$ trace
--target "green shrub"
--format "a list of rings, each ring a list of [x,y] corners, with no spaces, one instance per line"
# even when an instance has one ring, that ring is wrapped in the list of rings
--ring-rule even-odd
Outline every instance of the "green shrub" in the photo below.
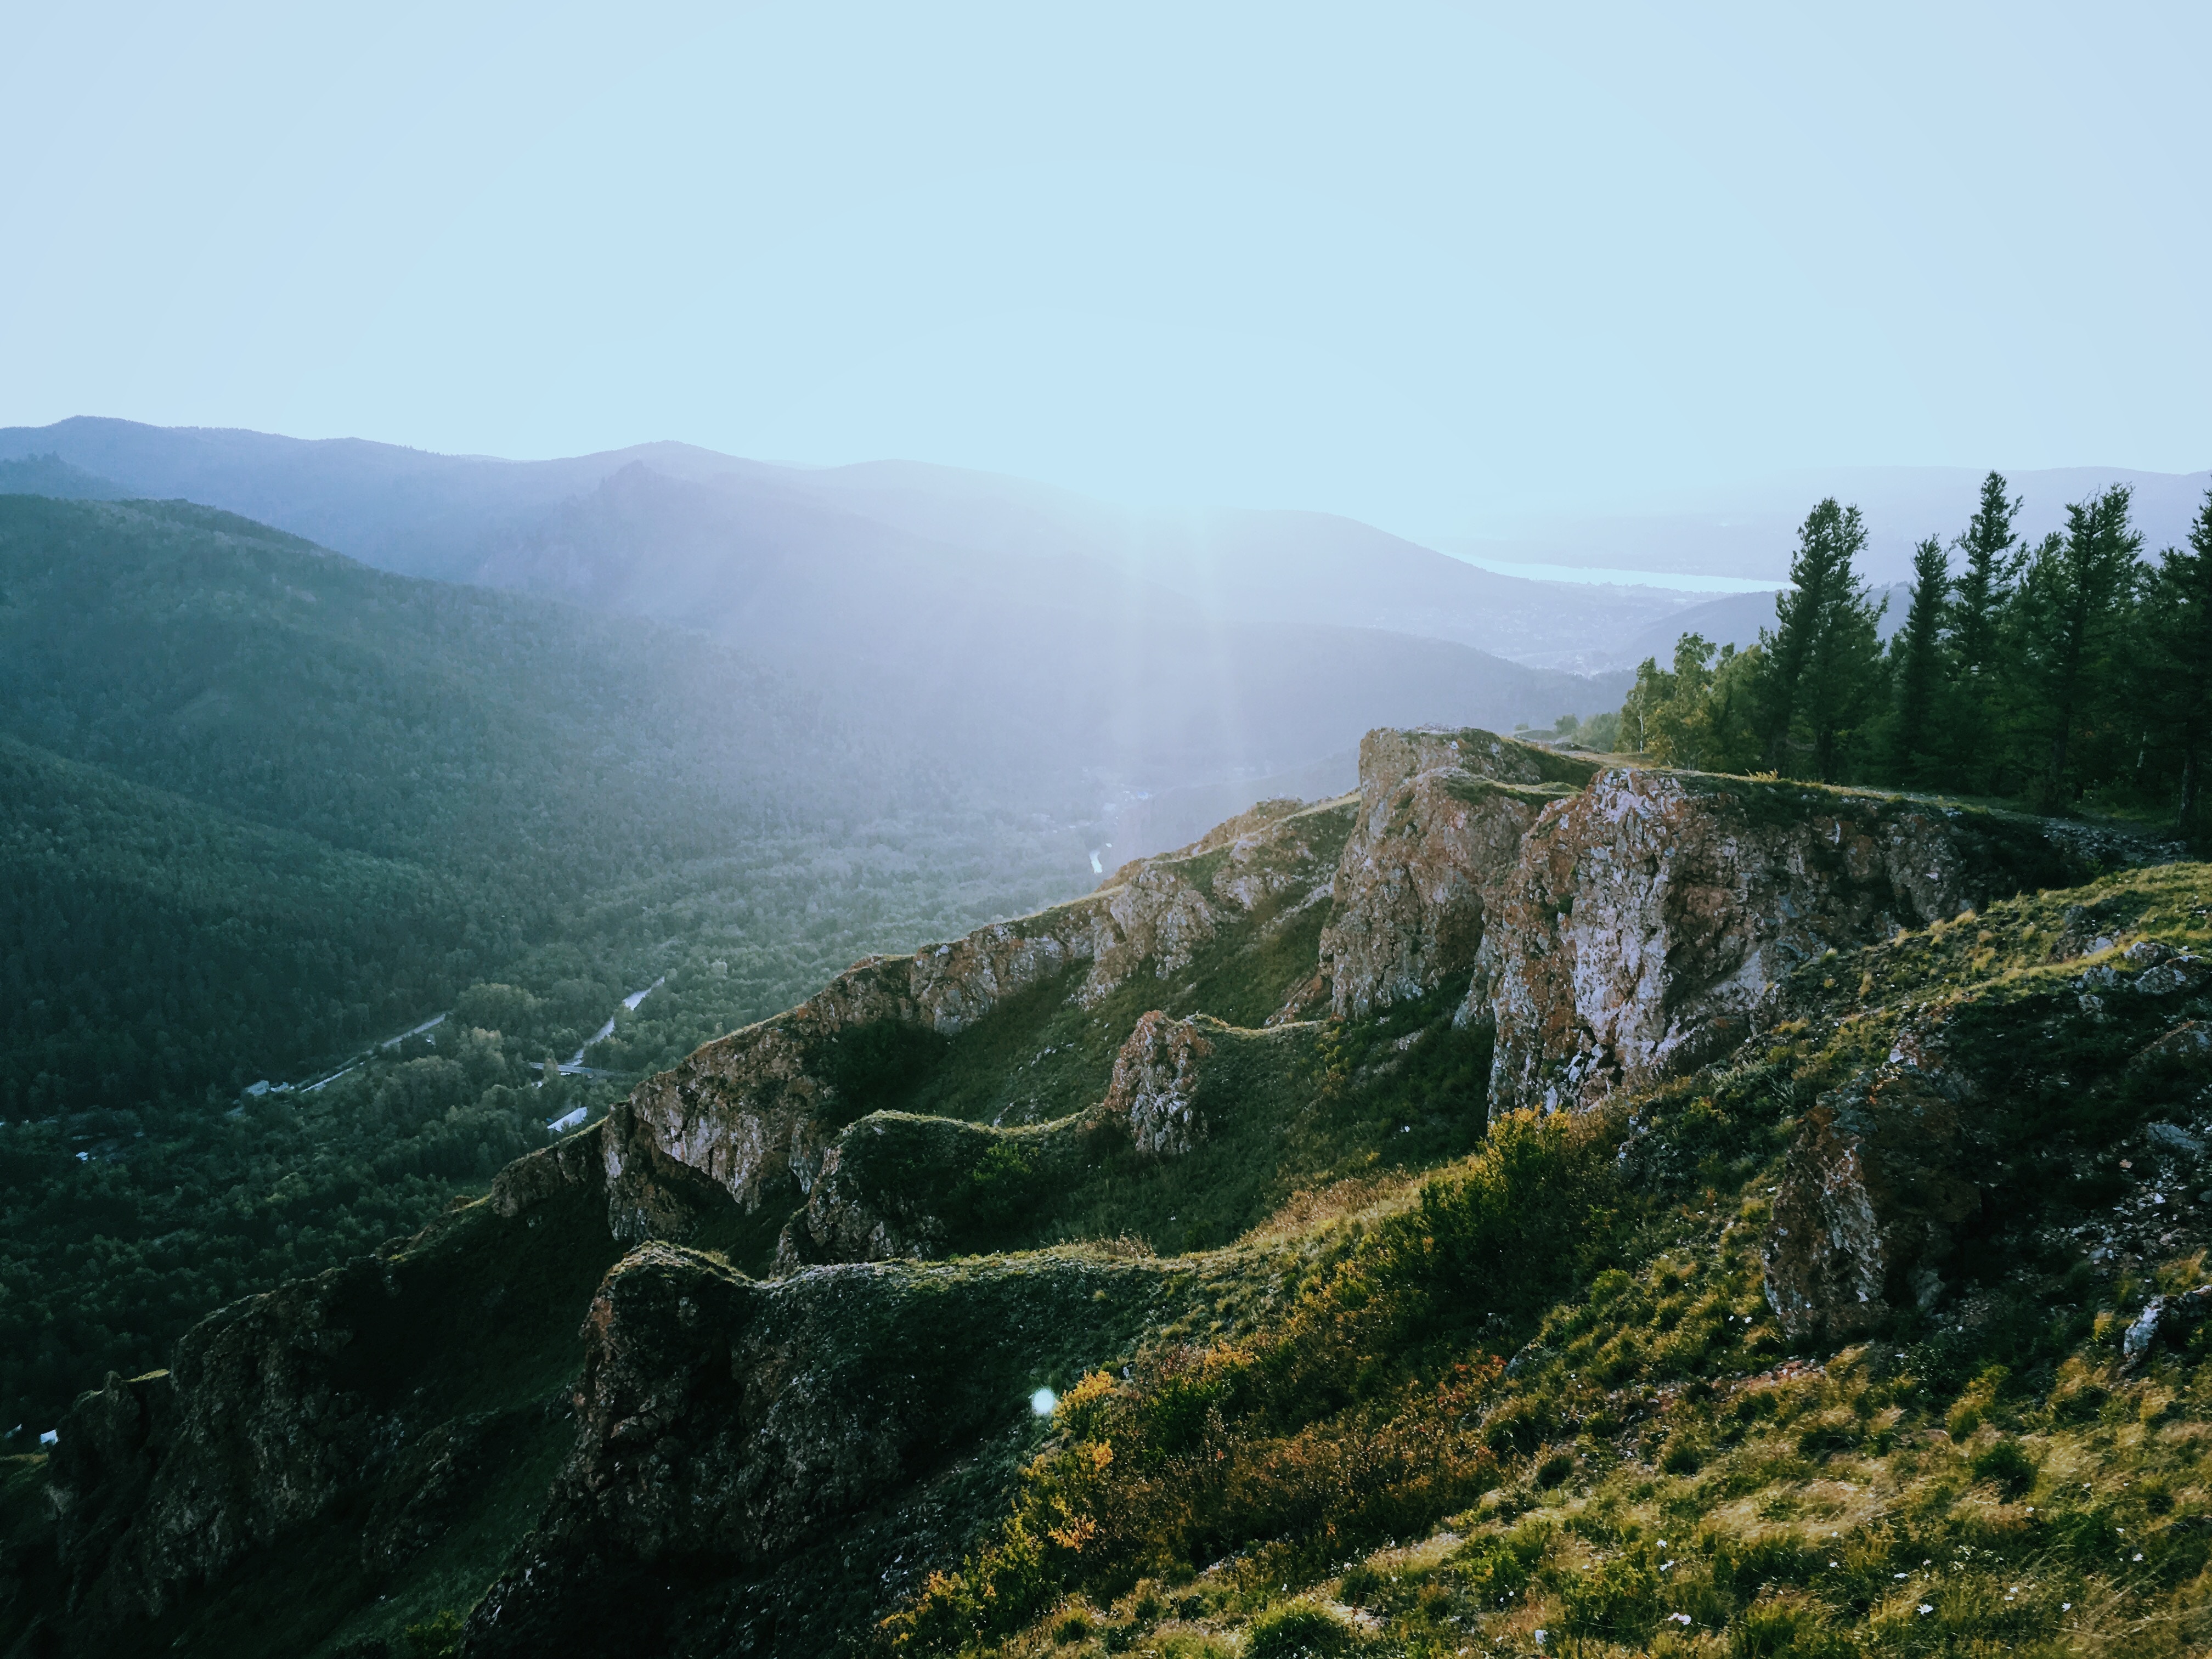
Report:
[[[1853,1651],[1847,1639],[1831,1627],[1826,1610],[1806,1596],[1791,1595],[1769,1597],[1755,1602],[1735,1623],[1730,1632],[1729,1659],[1844,1659]]]
[[[1346,1624],[1325,1608],[1309,1603],[1289,1603],[1267,1610],[1249,1627],[1243,1659],[1329,1659],[1350,1652],[1356,1644],[1356,1635]]]
[[[1364,1563],[1358,1563],[1348,1569],[1341,1577],[1339,1594],[1342,1601],[1355,1607],[1366,1605],[1375,1595],[1385,1582],[1385,1577]]]
[[[463,1620],[459,1613],[450,1609],[439,1612],[431,1620],[406,1626],[404,1633],[410,1659],[456,1659],[461,1650]]]
[[[1066,1614],[1054,1628],[1054,1640],[1064,1644],[1081,1642],[1091,1635],[1093,1626],[1087,1613],[1079,1610]]]
[[[2007,1498],[2017,1498],[2033,1489],[2038,1472],[2035,1465],[2014,1441],[2000,1440],[1976,1453],[1970,1462],[1976,1480],[1993,1485]]]

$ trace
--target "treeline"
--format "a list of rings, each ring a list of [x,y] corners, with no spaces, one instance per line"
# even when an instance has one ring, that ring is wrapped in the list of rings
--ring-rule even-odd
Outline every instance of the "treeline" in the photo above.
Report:
[[[2016,530],[2022,503],[1992,471],[1970,521],[1948,544],[1933,536],[1918,544],[1905,617],[1885,649],[1878,635],[1882,611],[1856,567],[1868,539],[1859,509],[1824,499],[1804,520],[1774,626],[1744,650],[1684,635],[1669,668],[1647,659],[1620,714],[1620,742],[1666,764],[2019,799],[2047,812],[2087,806],[2167,817],[2194,842],[2206,839],[2203,770],[2212,752],[2212,491],[2183,545],[2147,560],[2126,485],[2117,485],[2066,508],[2066,528],[2031,541]]]

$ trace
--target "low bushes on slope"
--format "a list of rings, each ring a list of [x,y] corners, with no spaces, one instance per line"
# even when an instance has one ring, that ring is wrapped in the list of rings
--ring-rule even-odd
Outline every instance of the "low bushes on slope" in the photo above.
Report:
[[[937,1577],[896,1627],[901,1639],[929,1650],[1018,1627],[1061,1589],[1079,1586],[1111,1595],[1145,1575],[1186,1571],[1256,1540],[1291,1540],[1328,1552],[1347,1541],[1384,1537],[1469,1502],[1498,1479],[1497,1462],[1469,1408],[1498,1370],[1493,1355],[1424,1368],[1438,1341],[1527,1315],[1620,1248],[1620,1218],[1603,1204],[1607,1148],[1598,1121],[1524,1115],[1504,1121],[1465,1169],[1428,1185],[1417,1206],[1364,1235],[1347,1231],[1311,1269],[1310,1286],[1276,1328],[1238,1342],[1157,1346],[1126,1379],[1095,1374],[1061,1402],[1063,1439],[1025,1471],[1022,1495],[1002,1540],[953,1574]]]
[[[1378,1226],[1338,1234],[1288,1316],[1238,1342],[1203,1348],[1164,1337],[1122,1377],[1095,1377],[1071,1394],[1000,1538],[917,1595],[886,1632],[915,1650],[1115,1651],[1168,1640],[1231,1645],[1278,1604],[1331,1605],[1375,1655],[2185,1654],[2212,1638],[2212,1334],[2180,1294],[2206,1280],[2212,1209],[2190,1195],[2212,1176],[2195,1120],[2209,1073],[2191,1036],[2212,1007],[2201,979],[2119,950],[2139,937],[2200,952],[2212,941],[2212,872],[2185,865],[2022,899],[1810,969],[1796,991],[1803,1016],[1723,1066],[1618,1103],[1610,1120],[1507,1120],[1479,1156]],[[1966,1156],[1986,1200],[1942,1265],[1942,1291],[1923,1310],[1906,1299],[1867,1340],[1791,1346],[1760,1285],[1784,1147],[1814,1102],[1859,1089],[1910,1043],[1938,1044],[1980,1133],[2042,1140]]]

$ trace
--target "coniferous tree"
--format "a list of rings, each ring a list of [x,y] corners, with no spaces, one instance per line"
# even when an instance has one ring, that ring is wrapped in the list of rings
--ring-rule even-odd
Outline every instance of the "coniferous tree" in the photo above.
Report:
[[[2047,537],[2028,556],[2010,611],[2018,641],[2021,703],[2035,747],[2036,795],[2045,805],[2062,805],[2079,793],[2077,740],[2094,731],[2112,706],[2123,625],[2142,571],[2137,561],[2143,538],[2129,524],[2130,490],[2122,484],[2068,507],[2067,530]]]
[[[2212,749],[2212,489],[2191,528],[2186,548],[2166,550],[2160,568],[2149,579],[2145,618],[2155,699],[2165,718],[2179,769],[2176,819],[2179,832],[2195,844],[2203,842],[2203,769]]]
[[[1777,628],[1761,630],[1763,732],[1769,764],[1778,771],[1835,780],[1849,742],[1870,705],[1881,673],[1877,624],[1882,609],[1869,601],[1866,585],[1854,566],[1867,541],[1862,514],[1828,497],[1807,516],[1791,564],[1790,589],[1777,597]]]
[[[1999,725],[1996,704],[2003,669],[2004,619],[2016,582],[2020,561],[2014,525],[2023,498],[2007,496],[2007,480],[1993,471],[1984,479],[1977,511],[1954,544],[1962,556],[1948,630],[1954,696],[1946,720],[1954,776],[1972,788],[1984,788],[1996,772]]]
[[[1892,643],[1891,653],[1897,696],[1887,760],[1890,777],[1899,782],[1923,784],[1931,781],[1937,767],[1931,755],[1945,679],[1943,625],[1951,583],[1946,554],[1936,538],[1921,541],[1914,554],[1914,578],[1905,624]]]

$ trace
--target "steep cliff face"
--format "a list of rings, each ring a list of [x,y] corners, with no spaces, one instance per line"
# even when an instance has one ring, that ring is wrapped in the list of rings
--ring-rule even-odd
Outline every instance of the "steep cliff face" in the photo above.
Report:
[[[125,1385],[116,1379],[72,1410],[71,1451],[55,1471],[56,1498],[64,1516],[100,1510],[101,1487],[139,1484],[138,1462],[147,1470],[128,1525],[103,1552],[98,1530],[66,1525],[60,1538],[64,1558],[77,1571],[93,1617],[161,1613],[180,1590],[207,1582],[242,1554],[316,1517],[352,1480],[392,1452],[415,1426],[406,1408],[362,1374],[401,1287],[390,1261],[371,1259],[255,1298],[195,1328],[179,1345],[170,1370]]]
[[[1358,816],[1334,878],[1332,916],[1320,944],[1321,966],[1335,1018],[1363,1017],[1397,1001],[1418,998],[1472,969],[1498,887],[1517,862],[1522,838],[1547,805],[1585,782],[1596,769],[1588,763],[1471,730],[1370,732],[1361,744]]]
[[[907,1262],[822,1268],[785,1281],[751,1282],[708,1258],[659,1244],[641,1247],[607,1275],[587,1312],[575,1445],[522,1558],[485,1594],[468,1625],[469,1655],[605,1653],[611,1644],[690,1652],[828,1650],[852,1641],[871,1604],[912,1581],[961,1492],[948,1456],[988,1444],[1011,1455],[1035,1434],[1034,1390],[1065,1388],[1123,1349],[1141,1323],[1174,1312],[1196,1289],[1194,1276],[1158,1264],[1075,1255],[939,1267]],[[806,1551],[827,1545],[848,1579],[814,1606]],[[804,1632],[811,1618],[827,1628],[811,1650]],[[627,1593],[648,1574],[652,1594]]]
[[[1103,1038],[1118,1044],[1141,1009],[1114,1016],[1111,1006],[1196,973],[1200,961],[1263,949],[1324,897],[1350,817],[1346,808],[1273,801],[1237,818],[1182,853],[1128,864],[1088,897],[900,957],[878,957],[858,964],[798,1008],[703,1047],[678,1066],[646,1082],[632,1095],[623,1132],[605,1139],[607,1185],[618,1231],[629,1239],[660,1236],[652,1216],[650,1152],[711,1178],[748,1211],[797,1201],[811,1191],[843,1127],[873,1109],[892,1104],[961,1040],[1012,999],[1051,989],[1061,1006],[1099,1015]],[[1042,1113],[1073,1111],[1096,1097],[1042,1102]]]
[[[1984,904],[1993,896],[2081,878],[2069,852],[2033,823],[1835,788],[1620,769],[1602,774],[1583,793],[1547,807],[1526,837],[1520,862],[1502,887],[1465,1014],[1496,1022],[1492,1108],[1590,1106],[1614,1090],[1699,1066],[1739,1044],[1769,1012],[1785,978],[1832,950],[1845,950]]]
[[[170,1370],[127,1382],[117,1377],[80,1400],[64,1424],[50,1474],[72,1622],[85,1651],[216,1580],[246,1557],[321,1534],[341,1510],[353,1514],[343,1539],[321,1539],[337,1579],[373,1580],[430,1547],[471,1516],[495,1472],[556,1425],[546,1414],[547,1400],[573,1368],[574,1311],[619,1251],[604,1227],[596,1130],[509,1166],[489,1200],[398,1249],[232,1305],[196,1327],[178,1346]]]

